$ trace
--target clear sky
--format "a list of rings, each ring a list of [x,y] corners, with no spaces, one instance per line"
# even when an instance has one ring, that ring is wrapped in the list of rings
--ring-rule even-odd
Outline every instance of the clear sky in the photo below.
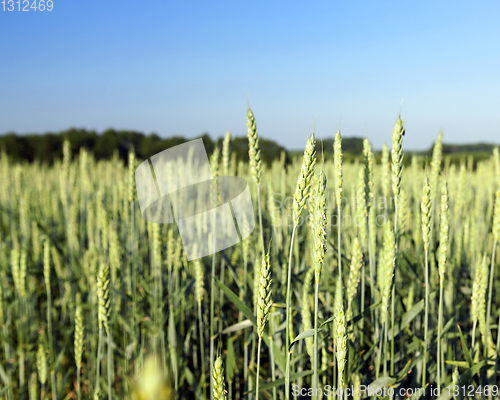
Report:
[[[405,149],[428,149],[442,127],[446,143],[500,142],[500,2],[494,1],[301,1],[180,1],[54,0],[53,11],[16,11],[4,11],[0,2],[0,133],[15,131],[21,133],[57,131],[71,127],[82,127],[101,131],[107,128],[133,129],[162,136],[179,135],[194,137],[206,131],[213,137],[222,136],[228,128],[236,136],[246,135],[245,114],[248,99],[255,114],[260,135],[277,141],[289,149],[303,148],[308,134],[315,125],[316,137],[332,137],[340,125],[343,136],[368,136],[376,149],[391,141],[392,128],[400,110],[406,123]]]

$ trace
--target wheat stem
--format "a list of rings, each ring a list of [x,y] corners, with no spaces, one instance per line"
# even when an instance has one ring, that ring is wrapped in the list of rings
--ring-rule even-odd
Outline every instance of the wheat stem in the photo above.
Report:
[[[315,283],[315,294],[314,305],[315,309],[314,314],[314,342],[313,363],[314,379],[313,383],[314,397],[317,398],[316,393],[317,393],[317,389],[319,385],[318,374],[318,309],[319,287],[319,283]]]
[[[399,202],[399,198],[401,190],[401,182],[403,167],[403,161],[402,140],[405,133],[404,122],[399,116],[396,122],[392,137],[392,145],[393,145],[391,153],[392,159],[392,178],[395,207],[394,234],[395,236],[395,257],[394,276],[392,286],[391,311],[391,364],[391,376],[394,376],[394,365],[395,325],[395,294],[397,265],[399,248],[398,222]]]
[[[259,398],[259,384],[260,378],[259,380],[260,374],[260,360],[261,346],[262,338],[260,335],[258,341],[257,355],[257,359],[256,378],[256,400],[260,399]]]
[[[493,231],[494,241],[492,255],[490,273],[489,282],[488,301],[486,323],[486,329],[489,336],[490,328],[491,309],[492,303],[492,293],[493,289],[496,252],[497,243],[499,242],[500,238],[500,189],[496,191],[495,198],[494,218],[493,223]],[[498,172],[500,175],[500,170]],[[498,329],[500,330],[500,326]]]
[[[295,224],[293,225],[290,247],[288,268],[287,275],[286,307],[286,334],[285,332],[286,340],[285,354],[286,360],[285,383],[285,399],[289,400],[290,378],[290,359],[291,353],[289,349],[290,341],[290,336],[289,332],[290,326],[290,315],[291,311],[290,304],[291,278],[292,267],[293,249],[293,244],[297,225]]]
[[[429,303],[430,284],[429,283],[429,261],[428,263],[431,222],[432,217],[431,212],[431,188],[429,179],[426,176],[423,191],[423,195],[421,205],[421,209],[422,221],[421,226],[424,245],[425,261],[424,265],[425,275],[425,305],[424,328],[424,351],[423,360],[422,383],[422,387],[425,388],[426,384],[426,364],[427,356],[428,334]]]

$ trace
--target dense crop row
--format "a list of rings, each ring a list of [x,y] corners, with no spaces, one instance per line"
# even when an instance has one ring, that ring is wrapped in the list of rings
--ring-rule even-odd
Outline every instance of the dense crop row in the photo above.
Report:
[[[474,170],[470,161],[457,167],[441,159],[442,134],[438,136],[431,161],[412,157],[411,167],[403,167],[404,122],[396,120],[391,151],[384,147],[381,164],[375,164],[369,141],[364,142],[364,163],[343,163],[341,134],[335,136],[333,158],[316,157],[313,134],[305,144],[304,156],[286,167],[284,156],[267,167],[260,160],[259,139],[254,116],[248,111],[250,164],[237,163],[231,159],[230,134],[211,157],[212,171],[247,178],[254,201],[257,229],[240,244],[205,258],[188,262],[175,224],[147,223],[140,213],[133,174],[138,163],[131,150],[127,166],[117,159],[96,162],[84,149],[73,155],[65,142],[63,159],[52,167],[36,164],[13,164],[4,153],[0,161],[0,177],[4,186],[0,194],[0,382],[0,399],[128,398],[143,399],[199,398],[236,399],[259,398],[296,398],[298,388],[352,387],[391,388],[444,388],[450,385],[499,385],[499,285],[495,269],[500,231],[500,158],[497,149],[489,161],[480,162]],[[492,389],[476,397],[496,398]],[[343,398],[358,398],[351,393]]]

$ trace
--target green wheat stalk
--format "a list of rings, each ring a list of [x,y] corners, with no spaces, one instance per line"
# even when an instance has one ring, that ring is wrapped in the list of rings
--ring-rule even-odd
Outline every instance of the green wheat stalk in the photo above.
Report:
[[[311,185],[311,181],[314,174],[314,168],[316,161],[314,131],[306,143],[303,157],[303,161],[293,198],[293,227],[290,245],[289,260],[287,278],[286,305],[286,343],[285,354],[286,360],[285,383],[285,398],[289,400],[290,382],[290,364],[291,352],[289,348],[290,340],[291,306],[290,308],[291,294],[291,279],[294,236],[299,222],[300,215],[306,204],[308,198]]]
[[[258,400],[259,396],[260,358],[262,337],[263,337],[265,327],[269,319],[270,309],[272,305],[272,296],[271,285],[272,281],[271,277],[270,260],[270,255],[268,250],[267,254],[263,254],[260,274],[257,307],[257,331],[259,339],[258,342],[257,359],[256,382],[256,400]]]
[[[449,210],[448,188],[446,183],[444,182],[441,200],[441,225],[440,232],[439,261],[439,269],[438,267],[440,282],[439,311],[438,320],[438,336],[437,343],[438,347],[437,354],[438,360],[437,367],[437,385],[441,386],[441,374],[444,370],[443,361],[444,363],[444,357],[441,353],[441,336],[443,320],[443,295],[444,281],[447,262],[448,239],[449,231]]]
[[[248,134],[247,134],[249,145],[249,159],[252,176],[257,187],[258,208],[259,214],[260,237],[262,253],[265,253],[264,244],[264,240],[262,220],[262,213],[260,195],[260,189],[262,170],[261,150],[259,144],[259,136],[258,136],[255,118],[252,111],[249,107],[247,110],[247,122]]]
[[[105,263],[101,263],[99,269],[97,280],[98,313],[99,333],[97,358],[96,363],[96,388],[94,393],[94,397],[100,398],[100,361],[102,342],[102,335],[103,327],[108,337],[108,345],[110,350],[109,325],[108,321],[110,304],[109,299],[109,269]],[[111,385],[108,381],[108,398],[111,399]],[[108,365],[111,362],[108,351]]]
[[[495,266],[496,250],[498,243],[500,240],[500,188],[496,191],[495,196],[494,216],[493,221],[493,237],[494,241],[493,246],[491,264],[489,282],[488,301],[486,323],[486,329],[488,333],[490,330],[490,326],[491,312],[494,277]]]
[[[212,368],[212,383],[213,388],[212,395],[214,400],[226,400],[226,395],[224,373],[224,368],[222,359],[221,355],[218,355]]]
[[[82,310],[81,303],[81,295],[79,292],[76,297],[76,301],[75,320],[74,340],[75,362],[77,370],[77,392],[78,400],[82,399],[81,398],[81,371],[82,359],[84,348],[85,339],[84,338],[84,330]]]
[[[51,306],[51,298],[50,271],[50,245],[47,238],[44,243],[44,277],[46,289],[47,301],[47,313],[46,315],[48,332],[49,348],[50,372],[52,393],[53,398],[57,398],[56,383],[55,371],[54,366],[54,353],[53,346],[52,329]]]
[[[392,160],[392,187],[394,196],[395,210],[395,215],[394,228],[396,252],[395,257],[394,277],[392,286],[391,307],[391,330],[392,334],[391,343],[391,362],[390,366],[391,376],[394,376],[394,369],[395,321],[395,295],[397,263],[399,247],[398,228],[399,199],[401,190],[401,182],[403,167],[403,156],[402,141],[405,133],[404,122],[399,115],[394,128],[392,138],[392,148],[391,152]]]
[[[327,209],[326,196],[326,186],[327,180],[324,171],[320,171],[312,196],[312,203],[314,204],[313,219],[313,261],[315,276],[314,320],[314,342],[313,363],[314,377],[313,388],[315,394],[319,384],[318,371],[318,357],[319,353],[318,346],[318,325],[319,291],[321,271],[324,263],[326,248]]]
[[[430,181],[426,175],[423,191],[423,194],[421,204],[421,225],[425,257],[424,269],[425,281],[425,305],[424,328],[424,349],[423,360],[422,383],[422,387],[426,388],[426,362],[427,356],[428,334],[429,304],[430,287],[429,280],[429,264],[428,260],[430,239],[431,223],[432,219],[431,212],[432,203],[431,202],[431,190]]]

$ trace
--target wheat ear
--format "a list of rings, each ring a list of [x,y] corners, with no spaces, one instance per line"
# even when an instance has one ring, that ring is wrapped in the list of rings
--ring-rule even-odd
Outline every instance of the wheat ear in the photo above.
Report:
[[[41,341],[38,346],[36,361],[38,376],[38,378],[42,386],[42,390],[41,395],[43,399],[45,396],[45,387],[47,379],[47,367],[46,352],[44,346]]]
[[[422,383],[422,387],[426,388],[426,367],[428,330],[429,308],[429,297],[430,293],[428,260],[430,236],[431,224],[431,190],[430,181],[426,175],[423,190],[423,194],[421,204],[421,222],[422,236],[424,245],[425,261],[424,265],[425,285],[425,304],[424,327],[424,347],[423,362]]]
[[[318,371],[318,359],[319,355],[318,342],[318,325],[319,291],[321,271],[324,263],[326,248],[327,209],[326,196],[326,185],[327,181],[324,171],[321,171],[316,182],[312,197],[312,202],[314,205],[313,224],[312,228],[313,236],[313,262],[315,273],[315,286],[314,309],[314,344],[313,363],[314,377],[313,387],[316,393],[319,384]]]
[[[497,246],[500,240],[500,186],[495,195],[495,200],[493,220],[493,229],[492,227],[494,241],[491,262],[489,283],[488,296],[487,314],[486,321],[486,329],[489,333],[490,329],[491,311],[493,290],[494,278],[496,251]],[[499,186],[500,184],[500,174],[499,176]],[[500,164],[499,166],[499,175],[500,173]],[[498,153],[498,147],[497,150]]]
[[[382,282],[382,319],[384,322],[384,328],[385,338],[383,342],[385,348],[387,343],[388,327],[388,309],[391,292],[391,288],[393,283],[394,270],[395,266],[396,250],[394,232],[390,224],[386,223],[384,236],[383,265],[382,275],[380,278]],[[387,375],[387,349],[384,352],[384,375]]]
[[[212,376],[213,384],[213,400],[225,400],[226,398],[225,392],[226,392],[225,388],[224,369],[223,363],[221,355],[218,355],[214,363],[213,368]]]
[[[226,176],[230,175],[229,174],[230,163],[231,153],[231,134],[228,130],[225,135],[223,142],[222,152],[222,156],[223,174]]]
[[[81,367],[82,359],[84,348],[84,329],[82,312],[81,301],[81,295],[79,292],[76,296],[75,324],[74,339],[75,362],[77,370],[77,385],[78,399],[81,400]]]
[[[444,356],[441,352],[441,337],[443,313],[443,295],[444,281],[446,266],[448,245],[449,225],[448,187],[444,182],[441,200],[441,216],[440,239],[438,269],[440,280],[440,293],[439,300],[438,323],[438,337],[437,341],[438,346],[437,353],[438,360],[437,367],[437,383],[439,387],[441,383],[441,373],[444,372]]]
[[[342,280],[341,250],[341,229],[342,221],[341,210],[341,206],[343,186],[343,164],[342,141],[342,137],[339,130],[335,135],[333,148],[334,152],[334,179],[335,195],[337,207],[337,227],[338,235],[337,239],[338,253],[338,267],[339,279]]]
[[[260,194],[260,189],[262,170],[261,151],[259,145],[259,136],[258,138],[256,123],[254,115],[249,107],[247,110],[247,125],[248,131],[247,135],[249,144],[249,159],[251,172],[255,183],[256,183],[257,189],[258,207],[260,235],[261,249],[263,255],[265,253],[264,244],[264,238],[262,220],[262,212]]]
[[[291,311],[290,303],[291,299],[291,272],[293,251],[293,247],[295,232],[299,223],[299,218],[308,198],[311,185],[311,181],[314,174],[314,168],[316,161],[314,131],[306,143],[303,157],[303,161],[297,183],[295,192],[293,198],[293,221],[294,221],[290,245],[288,269],[287,274],[286,305],[286,340],[285,355],[286,359],[285,384],[285,398],[289,399],[290,383],[290,363],[291,353],[289,350],[290,339]]]
[[[394,274],[395,276],[393,280],[391,302],[391,325],[392,329],[391,346],[391,353],[390,370],[391,376],[394,376],[394,350],[395,340],[394,336],[395,330],[395,313],[396,277],[397,269],[398,247],[399,242],[398,233],[399,200],[401,189],[401,182],[403,167],[403,150],[402,145],[403,137],[405,134],[404,122],[399,115],[394,128],[392,138],[391,162],[392,170],[392,185],[394,197],[395,209],[394,231],[395,233],[395,259]]]
[[[353,249],[350,267],[350,270],[346,288],[347,308],[346,318],[349,320],[352,318],[352,302],[356,293],[360,278],[360,273],[363,262],[363,256],[359,242],[358,238],[355,238],[353,242]]]
[[[338,380],[337,387],[344,389],[344,370],[346,361],[347,349],[346,320],[343,303],[343,293],[341,280],[337,280],[337,284],[335,304],[336,308],[335,309],[336,328],[335,332],[336,340],[336,353],[338,368]]]
[[[94,392],[94,398],[99,398],[100,394],[100,361],[102,342],[102,331],[104,326],[106,334],[109,334],[109,326],[108,322],[109,308],[109,269],[105,263],[101,263],[99,268],[97,280],[98,313],[99,334],[98,345],[98,350],[96,364],[97,365],[96,372],[96,388]]]
[[[263,337],[265,326],[269,319],[270,309],[272,305],[272,296],[271,285],[272,281],[271,277],[270,260],[270,255],[268,250],[267,254],[263,254],[260,273],[258,298],[257,303],[257,329],[259,338],[258,342],[257,359],[256,384],[256,400],[258,400],[259,396],[260,358],[262,337]]]

